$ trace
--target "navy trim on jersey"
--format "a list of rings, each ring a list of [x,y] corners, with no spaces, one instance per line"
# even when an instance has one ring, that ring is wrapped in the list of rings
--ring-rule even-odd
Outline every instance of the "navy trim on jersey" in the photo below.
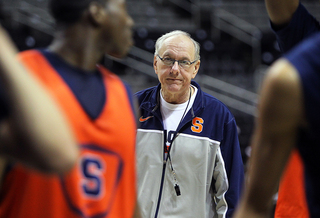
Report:
[[[75,67],[69,64],[57,55],[47,50],[42,49],[38,51],[40,51],[64,80],[68,85],[83,108],[90,118],[95,119],[99,116],[103,109],[106,102],[106,90],[101,73],[97,70],[91,71],[86,71]]]
[[[132,110],[135,116],[137,113],[135,112],[137,112],[135,107],[134,106],[134,101],[133,97],[134,97],[130,87],[130,85],[123,81],[123,83],[125,86],[127,93],[127,95],[129,99]]]
[[[69,197],[65,182],[63,177],[60,177],[60,182],[62,187],[63,193],[68,204],[72,211],[76,212],[75,213],[83,218],[102,218],[107,217],[109,213],[112,208],[112,204],[116,195],[116,192],[118,188],[123,172],[124,162],[121,156],[117,153],[111,150],[104,148],[102,148],[96,145],[92,144],[88,144],[84,145],[79,146],[84,149],[101,152],[102,154],[106,154],[114,156],[118,160],[119,164],[119,165],[117,169],[118,172],[116,180],[114,185],[114,189],[112,191],[112,196],[107,206],[107,207],[106,211],[95,214],[91,216],[86,215],[84,211],[73,204],[70,197]]]

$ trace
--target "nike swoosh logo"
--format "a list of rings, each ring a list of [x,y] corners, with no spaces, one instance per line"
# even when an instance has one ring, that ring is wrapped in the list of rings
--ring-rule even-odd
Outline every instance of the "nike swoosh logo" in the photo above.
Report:
[[[144,122],[153,117],[154,116],[149,116],[145,118],[144,119],[142,115],[139,119],[140,122]]]

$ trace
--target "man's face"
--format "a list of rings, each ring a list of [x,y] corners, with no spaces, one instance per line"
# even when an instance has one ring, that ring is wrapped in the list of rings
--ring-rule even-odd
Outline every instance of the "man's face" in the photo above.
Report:
[[[186,69],[179,66],[178,62],[175,62],[173,66],[167,66],[161,61],[159,57],[155,56],[154,59],[154,66],[155,72],[158,76],[159,82],[160,80],[162,90],[166,93],[177,95],[182,95],[188,92],[191,81],[196,75],[198,71],[200,64],[199,60]],[[186,60],[192,62],[195,60],[195,49],[194,45],[190,39],[186,36],[182,35],[177,35],[166,39],[163,44],[159,51],[159,56],[162,58],[169,58],[177,60]]]
[[[107,0],[107,7],[106,11],[108,12],[108,18],[106,27],[105,31],[108,35],[107,36],[108,42],[111,44],[107,52],[108,54],[117,58],[121,58],[126,55],[133,44],[132,32],[132,28],[134,23],[131,17],[128,15],[126,7],[126,0]]]

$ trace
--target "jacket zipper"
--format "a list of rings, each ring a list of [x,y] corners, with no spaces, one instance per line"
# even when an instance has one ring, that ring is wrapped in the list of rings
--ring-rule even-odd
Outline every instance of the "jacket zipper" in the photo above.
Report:
[[[158,216],[160,205],[162,195],[164,179],[165,175],[166,164],[166,160],[164,159],[163,163],[162,176],[160,186],[159,195],[156,210],[154,218],[157,218]],[[158,103],[156,106],[151,112],[152,113],[161,121],[161,119],[156,115],[155,111],[158,109],[159,105]],[[167,134],[165,130],[164,132],[164,146],[166,146],[167,136]],[[191,109],[192,118],[196,117],[195,116],[193,109],[193,107],[191,107],[190,111]],[[179,130],[179,132],[181,128],[180,126]],[[186,124],[181,125],[183,126]]]

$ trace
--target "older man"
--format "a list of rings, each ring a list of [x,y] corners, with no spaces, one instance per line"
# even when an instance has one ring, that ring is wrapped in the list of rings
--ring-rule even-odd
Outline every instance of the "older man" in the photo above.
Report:
[[[188,33],[181,31],[174,31],[164,35],[157,40],[154,58],[154,68],[160,82],[158,86],[149,88],[137,93],[141,111],[140,124],[137,135],[138,189],[138,201],[142,209],[143,217],[195,217],[199,218],[212,217],[230,217],[238,201],[243,181],[243,165],[240,150],[235,119],[225,105],[215,98],[203,92],[198,84],[191,80],[196,76],[200,66],[200,48],[198,43],[192,39]]]

